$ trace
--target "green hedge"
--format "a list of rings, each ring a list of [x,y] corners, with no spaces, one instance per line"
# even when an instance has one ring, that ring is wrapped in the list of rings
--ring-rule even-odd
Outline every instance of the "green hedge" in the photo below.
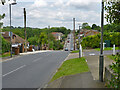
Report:
[[[6,52],[9,52],[10,48],[10,43],[7,41],[2,37],[1,36],[2,44],[2,54]]]
[[[99,34],[95,35],[86,37],[84,37],[82,43],[81,43],[83,48],[99,48],[100,46],[101,38],[101,34]],[[112,33],[104,33],[104,35],[103,39],[106,40],[110,40],[111,41],[111,45],[115,44],[116,46],[120,46],[120,33],[118,32],[114,32]]]

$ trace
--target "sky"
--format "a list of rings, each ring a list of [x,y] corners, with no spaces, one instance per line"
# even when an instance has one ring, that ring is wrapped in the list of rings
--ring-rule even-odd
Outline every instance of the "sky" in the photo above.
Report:
[[[76,29],[78,28],[78,24],[81,24],[85,22],[89,23],[89,25],[95,24],[100,25],[101,17],[101,5],[100,0],[16,0],[17,2],[17,4],[16,5],[12,5],[12,26],[18,27],[19,26],[24,27],[24,20],[23,8],[26,8],[27,18],[27,27],[40,28],[44,28],[49,26],[54,27],[61,27],[63,26],[67,28],[72,30],[73,28],[73,18],[76,18]],[[0,9],[0,14],[3,13],[7,14],[3,21],[4,22],[4,26],[9,26],[9,6],[7,0],[6,3],[3,7],[1,4]]]

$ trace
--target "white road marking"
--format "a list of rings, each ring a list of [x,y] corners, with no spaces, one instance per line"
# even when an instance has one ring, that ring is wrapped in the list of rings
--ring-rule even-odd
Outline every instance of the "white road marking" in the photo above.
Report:
[[[96,54],[92,53],[88,55],[93,56]]]
[[[43,58],[39,58],[31,62],[36,62],[40,60],[41,59]]]
[[[25,67],[27,65],[24,65],[14,70],[3,75],[1,76],[4,77],[16,71]]]

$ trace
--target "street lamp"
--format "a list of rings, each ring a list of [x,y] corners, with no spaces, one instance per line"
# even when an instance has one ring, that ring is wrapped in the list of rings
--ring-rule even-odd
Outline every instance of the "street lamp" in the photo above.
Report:
[[[104,61],[103,48],[103,32],[104,18],[104,1],[102,0],[102,6],[101,19],[101,48],[99,62],[99,81],[103,82],[103,71],[104,65]]]
[[[11,5],[13,5],[17,4],[16,1],[17,0],[8,0],[9,2],[9,9],[10,21],[10,55],[12,58],[12,38],[11,25]]]

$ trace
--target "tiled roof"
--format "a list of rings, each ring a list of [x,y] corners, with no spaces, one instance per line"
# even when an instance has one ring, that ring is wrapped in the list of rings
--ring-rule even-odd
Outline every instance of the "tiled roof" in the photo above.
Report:
[[[15,38],[15,42],[12,38],[12,44],[19,43],[24,44],[25,42],[25,40],[19,36],[13,33],[12,36],[13,37],[14,35]],[[2,36],[6,39],[6,38],[10,38],[9,33],[7,30],[6,32],[2,32]],[[27,43],[29,43],[28,40]]]

